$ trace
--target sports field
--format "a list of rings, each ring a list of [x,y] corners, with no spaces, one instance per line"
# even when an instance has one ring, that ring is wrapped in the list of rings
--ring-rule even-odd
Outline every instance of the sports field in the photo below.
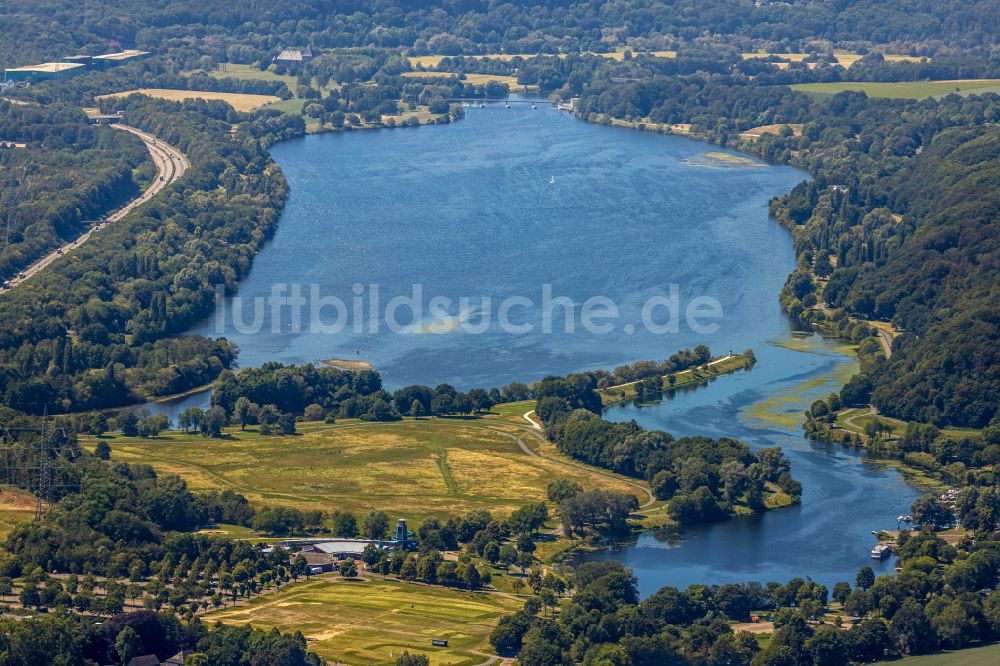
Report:
[[[230,104],[236,111],[247,112],[266,105],[281,102],[280,98],[270,95],[262,95],[234,93],[182,90],[142,88],[133,90],[99,96],[98,99],[117,97],[125,97],[134,93],[140,93],[151,97],[175,101],[181,101],[188,99],[220,100]]]
[[[442,418],[373,423],[350,420],[331,425],[320,423],[300,424],[298,436],[262,436],[253,431],[228,430],[228,438],[212,439],[171,430],[154,440],[108,437],[113,459],[149,463],[160,471],[180,474],[194,490],[233,488],[254,502],[330,511],[345,509],[358,513],[380,508],[393,516],[417,520],[431,516],[450,517],[479,507],[505,514],[528,502],[545,501],[547,484],[557,478],[572,477],[588,488],[600,487],[632,493],[644,500],[644,493],[622,478],[577,464],[569,466],[553,451],[545,454],[555,459],[531,456],[520,447],[516,438],[535,448],[542,446],[538,439],[514,425],[531,406],[518,405],[518,414],[499,414],[478,419]],[[91,449],[97,440],[83,437],[82,444]]]
[[[228,624],[251,624],[258,628],[302,631],[309,642],[309,649],[334,662],[363,665],[393,663],[403,650],[427,654],[432,665],[449,664],[456,666],[478,664],[488,661],[493,652],[487,641],[500,616],[516,611],[524,601],[507,595],[465,592],[410,583],[374,579],[366,581],[344,581],[334,577],[322,577],[291,585],[278,593],[257,598],[248,605],[223,610],[207,616],[208,620],[221,620]],[[432,647],[432,639],[448,640],[448,647]]]
[[[880,97],[898,99],[920,99],[943,96],[951,93],[972,94],[992,92],[1000,94],[1000,79],[980,80],[921,81],[892,83],[872,82],[850,82],[795,84],[791,88],[805,92],[815,97],[825,97],[845,91],[862,91],[871,97]]]

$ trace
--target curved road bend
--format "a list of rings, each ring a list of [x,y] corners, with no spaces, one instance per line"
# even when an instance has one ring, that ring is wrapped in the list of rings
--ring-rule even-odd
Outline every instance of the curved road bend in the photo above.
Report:
[[[0,294],[4,293],[24,282],[48,266],[61,256],[73,250],[89,240],[94,233],[108,224],[119,221],[134,209],[180,178],[190,166],[190,162],[184,154],[150,134],[130,126],[120,124],[116,124],[111,127],[132,133],[142,140],[150,153],[158,172],[151,185],[139,196],[106,217],[104,222],[91,227],[75,240],[67,243],[34,263],[9,281],[10,288],[0,287]]]

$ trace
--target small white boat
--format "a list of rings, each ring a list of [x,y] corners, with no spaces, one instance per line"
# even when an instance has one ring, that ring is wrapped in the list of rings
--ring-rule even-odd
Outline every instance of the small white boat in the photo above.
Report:
[[[883,559],[891,554],[891,549],[889,545],[884,543],[879,543],[872,549],[871,554],[871,559]]]
[[[550,180],[549,183],[550,185],[554,185],[556,181],[555,180],[554,176],[550,176]]]

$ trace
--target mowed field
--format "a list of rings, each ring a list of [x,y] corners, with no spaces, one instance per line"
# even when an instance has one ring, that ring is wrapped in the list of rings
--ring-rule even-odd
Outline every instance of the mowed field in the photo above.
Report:
[[[994,666],[1000,663],[1000,643],[987,646],[937,654],[906,658],[896,661],[883,663],[901,666]]]
[[[206,618],[232,624],[249,623],[258,628],[302,631],[309,642],[309,649],[334,662],[363,665],[392,663],[404,650],[426,654],[434,665],[466,666],[485,662],[493,652],[487,641],[500,616],[516,611],[524,601],[507,595],[465,592],[396,581],[345,581],[332,577],[322,577],[291,585],[281,592],[257,598],[249,604],[213,613]],[[431,639],[446,639],[449,647],[432,647]]]
[[[230,104],[236,111],[247,112],[263,106],[282,101],[277,96],[236,93],[181,90],[144,88],[99,96],[98,99],[117,97],[126,97],[134,93],[140,93],[151,97],[175,101],[181,101],[188,99],[220,100]]]
[[[816,97],[825,97],[845,91],[864,91],[868,96],[901,99],[921,99],[942,96],[957,92],[961,94],[978,94],[990,92],[1000,93],[1000,79],[975,80],[923,81],[890,83],[874,82],[849,82],[796,84],[790,87]]]
[[[598,487],[629,492],[644,500],[644,493],[625,479],[577,464],[528,455],[518,444],[515,437],[536,448],[542,443],[513,423],[532,405],[513,408],[520,413],[497,414],[479,419],[439,418],[372,424],[354,420],[329,425],[319,423],[299,424],[300,434],[293,436],[262,436],[253,431],[228,430],[228,438],[212,439],[171,430],[154,440],[108,437],[114,460],[149,463],[158,471],[179,473],[194,490],[233,488],[255,503],[330,511],[344,509],[359,513],[375,508],[384,510],[392,516],[418,520],[431,516],[446,518],[478,507],[505,514],[528,502],[545,500],[547,484],[557,478],[572,477],[588,488]],[[89,449],[97,442],[92,436],[81,441]]]

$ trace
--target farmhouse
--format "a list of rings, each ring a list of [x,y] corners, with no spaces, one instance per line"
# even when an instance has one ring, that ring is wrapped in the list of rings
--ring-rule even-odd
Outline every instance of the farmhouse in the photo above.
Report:
[[[314,57],[310,47],[307,47],[303,50],[284,50],[272,59],[273,64],[291,65],[300,65],[311,60]]]

